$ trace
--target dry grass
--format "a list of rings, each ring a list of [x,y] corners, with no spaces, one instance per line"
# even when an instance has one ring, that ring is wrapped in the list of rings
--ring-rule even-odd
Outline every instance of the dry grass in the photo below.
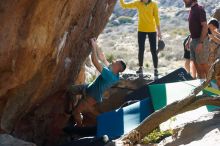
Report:
[[[99,37],[98,39],[99,45],[106,54],[112,54],[116,60],[118,58],[123,58],[127,63],[128,64],[128,68],[132,70],[137,70],[138,68],[138,60],[137,58],[138,54],[137,31],[137,24],[126,24],[122,25],[113,27],[107,27]],[[166,44],[166,47],[164,51],[159,54],[159,68],[158,68],[160,73],[165,74],[171,70],[174,70],[178,68],[183,66],[183,60],[182,58],[183,54],[183,50],[182,41],[185,36],[185,32],[187,32],[184,28],[176,29],[175,29],[171,31],[166,30],[166,28],[163,28],[163,37]],[[152,59],[149,47],[148,38],[146,41],[146,47],[144,60],[145,70],[147,72],[152,72],[153,70],[153,66]]]

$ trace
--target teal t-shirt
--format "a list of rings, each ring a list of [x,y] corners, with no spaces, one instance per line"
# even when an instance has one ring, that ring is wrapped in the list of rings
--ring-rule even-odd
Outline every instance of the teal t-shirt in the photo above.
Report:
[[[97,102],[101,102],[102,100],[103,93],[109,88],[115,84],[119,81],[119,75],[114,74],[109,68],[105,67],[103,67],[101,74],[97,77],[95,81],[94,81],[90,84],[88,86],[86,90],[87,95],[94,98]]]

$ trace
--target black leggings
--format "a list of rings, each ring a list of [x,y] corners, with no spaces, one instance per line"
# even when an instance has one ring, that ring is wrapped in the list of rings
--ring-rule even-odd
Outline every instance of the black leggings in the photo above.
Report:
[[[138,55],[139,65],[140,66],[142,67],[143,65],[144,55],[145,47],[146,35],[148,35],[150,45],[150,49],[152,56],[154,68],[157,68],[158,66],[158,57],[156,52],[157,46],[156,47],[157,37],[157,33],[155,32],[138,32],[138,39],[139,51]]]

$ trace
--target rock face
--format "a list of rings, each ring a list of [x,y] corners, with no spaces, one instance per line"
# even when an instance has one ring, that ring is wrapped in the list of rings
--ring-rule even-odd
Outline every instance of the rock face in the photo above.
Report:
[[[67,85],[76,81],[78,77],[81,78],[79,73],[84,62],[90,51],[89,39],[92,37],[97,37],[101,32],[106,24],[113,10],[116,0],[61,0],[57,1],[51,0],[22,0],[18,1],[8,0],[1,0],[0,3],[0,92],[0,120],[1,126],[0,131],[11,132],[16,136],[29,141],[33,141],[40,145],[50,145],[52,140],[55,144],[62,132],[62,128],[67,120],[68,116],[64,114],[64,99],[61,97]]]
[[[101,113],[104,112],[108,112],[112,110],[114,110],[120,107],[125,103],[125,99],[124,98],[130,93],[148,83],[152,81],[151,80],[137,77],[136,74],[124,74],[123,77],[124,78],[120,80],[120,82],[113,87],[108,90],[104,93],[104,97],[106,97],[101,104],[97,104],[97,108]]]
[[[220,22],[220,8],[217,8],[214,13],[213,16],[215,18],[219,20]]]
[[[220,140],[220,122],[219,124],[220,116],[220,112],[218,111],[219,112],[208,113],[210,114],[201,117],[196,121],[194,121],[183,126],[175,130],[175,135],[172,140],[172,138],[168,138],[159,144],[159,146],[174,146],[178,145],[195,146],[201,145],[202,146],[208,145],[213,146],[219,146]]]
[[[11,136],[6,134],[2,134],[1,136],[0,134],[0,145],[3,146],[37,146],[35,144],[23,141],[15,138]]]

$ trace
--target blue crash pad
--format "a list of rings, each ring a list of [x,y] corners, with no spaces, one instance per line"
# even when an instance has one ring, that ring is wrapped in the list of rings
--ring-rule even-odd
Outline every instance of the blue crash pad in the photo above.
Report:
[[[104,113],[97,117],[98,126],[97,127],[97,137],[100,137],[104,135],[108,135],[110,139],[116,138],[122,135],[127,133],[138,126],[146,117],[153,113],[153,108],[152,103],[150,98],[148,98],[141,101],[135,103],[126,107],[109,112]]]

